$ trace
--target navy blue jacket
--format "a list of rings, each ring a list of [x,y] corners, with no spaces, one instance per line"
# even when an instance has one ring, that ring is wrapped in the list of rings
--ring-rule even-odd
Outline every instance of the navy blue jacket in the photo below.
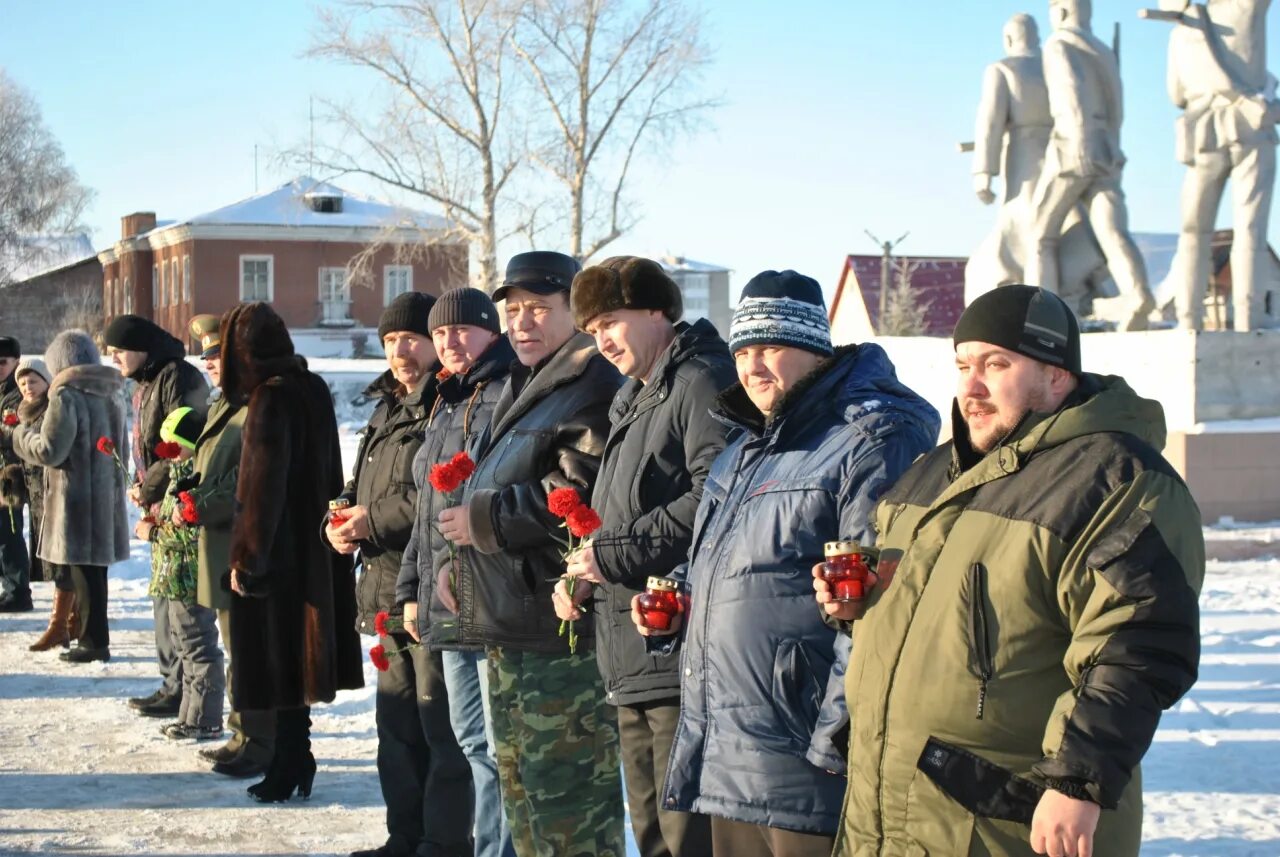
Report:
[[[823,542],[845,537],[870,542],[872,513],[879,497],[916,458],[933,446],[940,426],[938,414],[927,402],[897,381],[891,361],[878,345],[844,346],[787,393],[771,420],[765,421],[738,384],[720,396],[716,412],[738,429],[710,471],[697,516],[689,563],[674,572],[690,586],[691,602],[683,637],[681,712],[663,794],[663,807],[815,834],[835,834],[845,788],[842,759],[819,724],[843,720],[840,669],[832,676],[838,638],[814,602],[811,567],[823,559]]]

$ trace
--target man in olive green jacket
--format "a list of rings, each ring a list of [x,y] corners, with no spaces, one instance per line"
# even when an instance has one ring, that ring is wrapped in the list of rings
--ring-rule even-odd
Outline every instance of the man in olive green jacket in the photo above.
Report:
[[[245,410],[215,393],[194,457],[195,485],[190,488],[200,527],[198,540],[199,562],[197,585],[197,604],[217,610],[223,648],[227,656],[227,689],[231,687],[232,664],[230,659],[229,630],[230,593],[221,585],[230,564],[230,530],[233,516]],[[257,776],[270,764],[274,747],[275,719],[272,711],[239,711],[232,700],[227,724],[233,735],[223,747],[198,751],[201,758],[214,763],[213,772],[239,777]],[[192,318],[189,328],[193,337],[200,341],[206,369],[215,388],[221,385],[221,351],[218,316],[206,314]]]
[[[1121,379],[1081,373],[1079,327],[1067,306],[1051,292],[1027,286],[1007,286],[980,297],[963,313],[954,336],[960,381],[953,412],[954,440],[923,456],[880,501],[875,520],[881,550],[876,587],[862,605],[836,603],[816,567],[814,586],[828,616],[852,622],[853,646],[846,684],[850,723],[849,783],[836,855],[1138,855],[1141,835],[1141,763],[1161,716],[1195,681],[1199,655],[1197,597],[1205,567],[1200,515],[1185,484],[1160,454],[1166,434],[1160,404],[1139,398]]]

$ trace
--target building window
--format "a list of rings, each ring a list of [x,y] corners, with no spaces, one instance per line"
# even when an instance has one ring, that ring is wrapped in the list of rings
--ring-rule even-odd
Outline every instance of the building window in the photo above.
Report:
[[[273,256],[240,256],[240,298],[241,302],[264,301],[269,302],[273,300]]]
[[[401,265],[389,265],[384,267],[384,305],[388,305],[398,296],[412,291],[412,267]]]
[[[684,316],[686,320],[694,320],[707,317],[710,311],[710,275],[706,273],[686,273],[681,280],[681,286],[684,308]]]
[[[182,293],[184,302],[189,304],[192,300],[191,281],[191,263],[189,255],[184,255],[182,262]]]
[[[123,311],[126,315],[132,313],[133,306],[132,301],[132,295],[130,278],[127,275],[124,279],[124,300]]]
[[[153,264],[153,306],[157,308],[163,306],[162,270],[159,264]]]
[[[178,261],[176,257],[172,257],[169,262],[169,273],[170,305],[177,305],[180,300],[180,295],[178,273]]]
[[[319,300],[321,307],[321,324],[344,324],[350,321],[349,311],[350,299],[349,284],[346,267],[328,267],[319,269]]]

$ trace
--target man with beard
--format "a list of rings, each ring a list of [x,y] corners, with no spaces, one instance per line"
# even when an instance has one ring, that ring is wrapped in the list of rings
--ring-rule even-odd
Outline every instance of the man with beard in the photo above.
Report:
[[[161,426],[168,414],[183,406],[191,407],[202,415],[207,411],[209,389],[202,374],[185,360],[185,345],[152,322],[137,315],[121,315],[113,319],[103,334],[108,356],[121,374],[135,382],[133,397],[132,446],[136,481],[129,491],[129,498],[147,514],[162,500],[169,485],[169,462],[157,454]],[[168,599],[154,597],[153,602],[156,652],[163,685],[151,695],[127,700],[130,706],[146,717],[169,718],[178,715],[182,690],[181,664],[171,634]]]
[[[29,584],[30,560],[22,532],[23,508],[10,506],[7,510],[0,510],[0,588],[0,612],[26,612],[33,609]],[[20,345],[14,337],[0,336],[0,414],[13,415],[14,421],[23,399],[14,374],[21,355]],[[0,469],[6,465],[22,463],[13,451],[8,435],[0,438]]]
[[[389,368],[364,391],[378,403],[363,434],[352,478],[339,496],[350,504],[342,513],[345,523],[327,522],[324,533],[329,545],[340,554],[358,553],[363,570],[357,586],[358,630],[366,634],[377,633],[390,661],[389,669],[379,671],[375,713],[378,735],[377,769],[387,812],[388,841],[378,848],[354,852],[353,857],[470,856],[470,769],[452,732],[440,653],[410,646],[396,601],[396,583],[404,553],[413,530],[417,495],[411,469],[437,396],[435,372],[439,367],[428,320],[436,298],[412,291],[395,298],[383,312],[378,328]],[[392,616],[391,627],[379,630],[376,616],[384,612]]]
[[[853,654],[845,687],[852,727],[849,757],[854,762],[835,854],[1138,855],[1141,836],[1142,797],[1139,765],[1161,716],[1195,681],[1199,654],[1197,595],[1205,569],[1200,515],[1185,484],[1160,454],[1166,435],[1160,404],[1137,397],[1121,378],[1083,373],[1078,323],[1065,303],[1045,289],[1015,284],[992,291],[969,305],[953,332],[959,381],[953,412],[953,439],[920,459],[884,496],[875,512],[880,551],[876,585],[862,603],[836,603],[816,566],[813,585],[829,616],[852,622]]]

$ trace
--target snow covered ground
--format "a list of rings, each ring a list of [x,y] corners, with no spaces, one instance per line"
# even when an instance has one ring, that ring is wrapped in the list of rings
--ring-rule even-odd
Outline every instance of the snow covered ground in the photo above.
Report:
[[[131,561],[112,567],[110,583],[112,662],[77,667],[59,661],[56,653],[30,654],[25,648],[43,627],[51,599],[51,584],[36,584],[36,612],[0,616],[0,854],[32,853],[114,855],[343,854],[384,841],[383,809],[374,766],[373,669],[366,665],[366,689],[341,693],[334,704],[313,709],[313,740],[319,771],[311,801],[269,806],[255,804],[244,795],[245,782],[211,775],[195,754],[196,744],[170,741],[158,733],[162,721],[141,719],[127,709],[125,698],[148,693],[156,686],[146,546],[136,543]],[[1247,857],[1280,853],[1280,525],[1207,529],[1211,561],[1202,599],[1203,653],[1200,683],[1165,719],[1145,765],[1146,815],[1144,857]],[[343,435],[349,461],[355,437]]]

